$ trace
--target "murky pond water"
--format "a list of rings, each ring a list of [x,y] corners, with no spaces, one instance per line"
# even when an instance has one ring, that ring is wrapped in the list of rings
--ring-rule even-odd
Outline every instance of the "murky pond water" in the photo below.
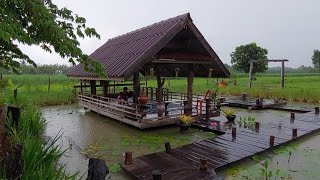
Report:
[[[128,126],[119,124],[118,122],[85,110],[75,105],[73,106],[59,106],[42,108],[42,112],[48,123],[46,133],[49,136],[54,137],[60,132],[62,136],[58,143],[62,144],[62,149],[67,151],[61,160],[62,163],[67,163],[67,171],[74,172],[79,169],[84,174],[87,169],[88,157],[102,158],[106,161],[110,170],[114,172],[109,175],[111,179],[129,179],[124,173],[120,172],[117,163],[123,160],[122,153],[126,151],[132,151],[134,156],[139,156],[155,152],[164,150],[164,142],[169,140],[173,147],[181,146],[192,142],[214,137],[213,133],[203,132],[199,130],[191,129],[189,133],[183,135],[179,133],[178,127],[168,127],[159,129],[145,130],[144,131]],[[316,176],[320,177],[320,172],[314,170],[319,166],[318,161],[320,153],[319,147],[320,133],[300,141],[299,145],[293,145],[279,150],[274,153],[266,154],[256,159],[270,159],[271,167],[274,169],[281,167],[280,173],[284,176],[291,176],[295,179],[309,179]],[[224,176],[228,179],[255,179],[259,178],[260,167],[259,163],[252,161],[248,161],[222,171],[218,173]],[[264,123],[283,117],[290,117],[288,112],[268,110],[259,111],[242,109],[237,109],[237,117],[244,117],[251,116],[256,118],[256,121]],[[222,116],[215,119],[226,121],[225,117]],[[288,164],[288,159],[290,150],[292,153]]]

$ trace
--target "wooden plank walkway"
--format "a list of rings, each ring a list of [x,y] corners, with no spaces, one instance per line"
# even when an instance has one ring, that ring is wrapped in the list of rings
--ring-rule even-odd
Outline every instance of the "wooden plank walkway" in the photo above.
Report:
[[[275,103],[274,100],[268,99],[263,99],[263,100],[262,104],[256,101],[260,98],[246,98],[245,100],[238,96],[233,96],[231,97],[226,97],[225,102],[224,101],[223,105],[234,107],[244,108],[257,109],[264,109],[280,107],[287,104],[287,102],[281,102]]]
[[[180,147],[172,149],[170,151],[150,154],[145,156],[138,157],[133,159],[133,164],[129,165],[121,164],[124,171],[136,179],[152,179],[152,170],[159,170],[162,174],[162,179],[217,179],[222,177],[216,177],[214,170],[226,167],[246,158],[250,157],[255,154],[264,152],[280,145],[285,144],[312,133],[320,130],[320,115],[314,112],[304,113],[306,114],[296,114],[294,119],[291,119],[289,114],[287,118],[282,118],[266,124],[260,124],[260,129],[236,128],[236,134],[229,130],[224,134],[217,137],[205,140]],[[199,163],[201,159],[207,160],[208,169],[207,171],[199,170]],[[297,136],[293,135],[293,129],[297,129]],[[272,135],[274,138],[273,146],[270,142]]]

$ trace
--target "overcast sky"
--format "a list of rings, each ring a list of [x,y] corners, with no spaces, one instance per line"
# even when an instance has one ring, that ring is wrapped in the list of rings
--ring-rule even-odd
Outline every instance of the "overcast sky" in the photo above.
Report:
[[[52,0],[60,7],[66,7],[87,19],[87,25],[95,28],[101,36],[101,40],[95,39],[86,39],[80,41],[81,47],[85,53],[90,54],[110,38],[165,19],[189,12],[195,24],[209,43],[220,57],[224,63],[230,64],[230,53],[239,45],[255,42],[269,51],[268,59],[285,58],[290,60],[287,66],[296,67],[303,65],[312,65],[311,58],[314,49],[320,49],[320,0],[239,0],[129,0]],[[55,53],[50,54],[37,47],[24,47],[23,48],[28,55],[38,63],[43,64],[67,64],[67,60],[62,59]],[[278,64],[270,64],[270,66],[277,66]]]

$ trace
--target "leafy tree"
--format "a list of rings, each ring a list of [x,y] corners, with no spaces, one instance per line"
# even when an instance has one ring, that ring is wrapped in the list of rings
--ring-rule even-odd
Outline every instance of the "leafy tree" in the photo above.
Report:
[[[236,70],[248,73],[250,69],[250,60],[267,60],[267,56],[268,52],[267,49],[260,47],[255,43],[251,43],[246,45],[242,45],[238,47],[236,47],[235,52],[231,52],[231,62],[233,66]],[[260,72],[264,72],[268,67],[268,63],[265,61],[257,61],[254,65],[254,73]]]
[[[320,51],[318,50],[314,50],[314,52],[312,58],[312,62],[314,66],[314,68],[318,68],[319,72],[320,75]]]
[[[29,64],[31,64],[36,67],[36,63],[31,59],[18,47],[18,43],[29,45],[36,45],[51,53],[53,50],[61,56],[61,57],[66,58],[72,63],[79,62],[84,64],[86,70],[92,71],[102,74],[102,65],[96,61],[92,61],[89,56],[83,53],[79,46],[78,38],[91,37],[101,38],[95,29],[86,26],[86,19],[75,14],[70,10],[66,8],[59,8],[50,0],[0,0],[0,67],[15,72],[19,70],[21,61],[25,61]]]

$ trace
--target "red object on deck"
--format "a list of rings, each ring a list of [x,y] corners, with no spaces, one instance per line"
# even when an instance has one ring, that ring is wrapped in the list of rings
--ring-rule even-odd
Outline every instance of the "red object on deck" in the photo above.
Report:
[[[197,109],[197,115],[199,115],[199,110],[198,109],[200,109],[200,112],[202,115],[202,106],[203,102],[208,98],[206,97],[210,94],[210,90],[208,90],[205,95],[203,100],[199,99],[197,99],[196,109]],[[199,107],[200,105],[200,108]]]

